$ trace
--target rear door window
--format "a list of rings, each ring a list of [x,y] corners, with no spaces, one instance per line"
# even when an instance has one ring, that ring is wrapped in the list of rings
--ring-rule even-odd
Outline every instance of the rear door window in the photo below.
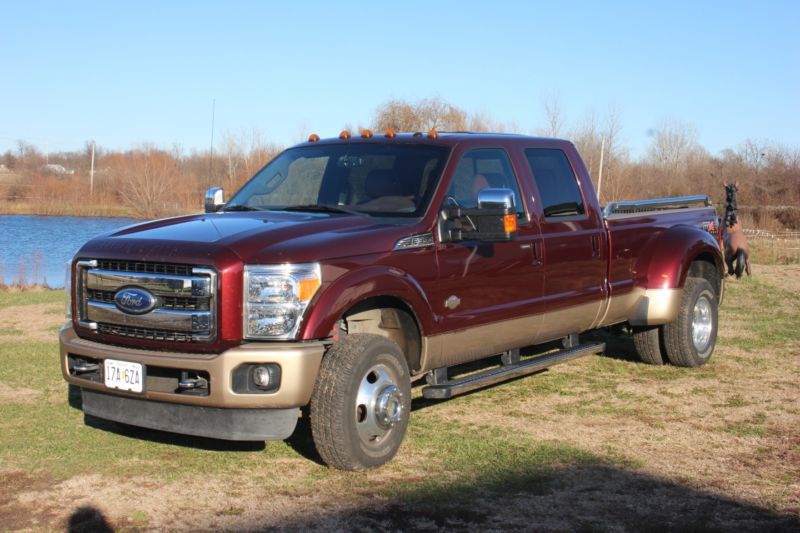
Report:
[[[525,150],[526,158],[529,164],[541,198],[545,218],[567,217],[585,214],[585,207],[575,174],[564,152],[558,149],[529,148]]]

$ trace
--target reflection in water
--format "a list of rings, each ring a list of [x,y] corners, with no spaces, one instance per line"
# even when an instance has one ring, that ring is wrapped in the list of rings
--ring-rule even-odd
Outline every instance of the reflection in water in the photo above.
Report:
[[[21,215],[0,215],[0,284],[44,284],[54,287],[63,287],[65,276],[65,265],[85,242],[96,236],[136,222],[132,219],[92,217],[56,217]]]

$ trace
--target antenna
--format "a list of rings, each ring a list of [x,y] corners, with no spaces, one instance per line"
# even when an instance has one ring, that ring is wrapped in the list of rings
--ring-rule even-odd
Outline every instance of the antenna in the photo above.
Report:
[[[215,105],[216,99],[214,98],[212,102],[212,112],[211,129],[210,150],[209,167],[208,184],[209,188],[212,184],[213,178],[213,150],[214,134],[215,112]]]

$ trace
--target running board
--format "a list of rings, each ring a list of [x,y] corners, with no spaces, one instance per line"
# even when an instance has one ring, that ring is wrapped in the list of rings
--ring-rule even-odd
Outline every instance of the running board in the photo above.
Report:
[[[531,374],[574,359],[603,352],[605,348],[605,342],[584,344],[529,359],[524,361],[506,365],[454,380],[447,380],[441,383],[429,385],[421,389],[425,399],[447,399],[470,391]]]

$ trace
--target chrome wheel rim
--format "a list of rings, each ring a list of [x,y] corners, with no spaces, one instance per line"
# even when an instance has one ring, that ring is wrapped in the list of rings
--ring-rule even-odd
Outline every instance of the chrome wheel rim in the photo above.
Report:
[[[693,344],[698,353],[703,353],[708,348],[711,338],[713,326],[713,321],[711,304],[709,300],[706,296],[701,296],[696,302],[693,310],[692,329],[692,338]]]
[[[403,395],[395,383],[396,379],[386,365],[379,364],[369,368],[360,381],[357,394],[354,414],[358,436],[364,444],[372,446],[379,445],[384,438],[402,419],[405,413],[405,408],[403,402]]]

